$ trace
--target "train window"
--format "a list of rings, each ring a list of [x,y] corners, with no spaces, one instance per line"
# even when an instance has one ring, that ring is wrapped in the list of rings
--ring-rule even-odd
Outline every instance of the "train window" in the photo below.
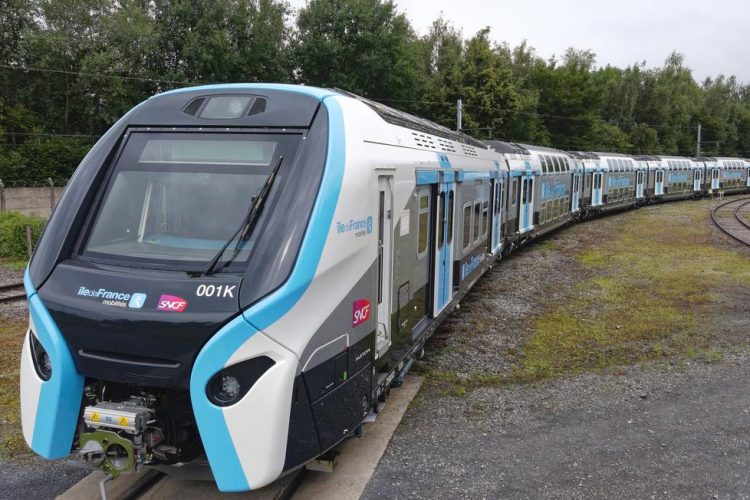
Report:
[[[607,164],[610,170],[612,170],[614,169],[612,160],[611,159],[607,159]]]
[[[471,211],[471,202],[463,206],[463,249],[466,250],[470,246],[472,238],[471,237]]]
[[[246,264],[257,232],[251,231],[237,239],[237,228],[243,226],[253,203],[252,195],[262,191],[277,164],[283,171],[292,166],[282,158],[294,158],[301,135],[266,134],[148,133],[136,132],[131,134],[115,166],[82,248],[82,254],[87,258],[121,262],[146,267],[151,264],[175,270],[203,269],[216,258],[216,253],[230,239],[226,252],[222,252],[222,269]],[[275,179],[276,187],[288,181],[279,177]],[[268,198],[268,207],[274,207],[277,202]]]
[[[559,159],[558,157],[554,156],[555,157],[551,157],[555,168],[555,172],[557,173],[561,172],[561,169]]]
[[[440,192],[438,196],[437,203],[437,215],[436,219],[437,231],[437,244],[438,248],[443,248],[445,240],[445,228],[446,222],[445,213],[445,192]]]
[[[515,206],[517,202],[518,196],[518,179],[514,178],[512,183],[511,202],[512,205]]]
[[[448,211],[447,215],[448,221],[448,236],[447,240],[449,244],[453,242],[454,220],[454,191],[450,191],[448,197]]]
[[[542,155],[539,156],[539,157],[542,167],[543,173],[548,173],[549,171],[548,165],[547,162],[546,157]]]
[[[481,201],[476,201],[474,205],[473,224],[473,234],[475,242],[481,240]]]
[[[524,204],[526,203],[527,193],[527,180],[528,179],[524,178],[522,184],[522,202],[520,203]]]
[[[528,198],[528,202],[531,203],[533,199],[533,190],[534,180],[532,177],[529,181],[528,192],[529,190]]]
[[[418,226],[417,230],[418,236],[418,243],[417,254],[418,258],[422,258],[427,253],[428,245],[429,223],[429,194],[422,194],[419,199],[418,219]]]
[[[482,207],[482,234],[483,236],[487,235],[488,230],[489,214],[489,202],[485,200]]]

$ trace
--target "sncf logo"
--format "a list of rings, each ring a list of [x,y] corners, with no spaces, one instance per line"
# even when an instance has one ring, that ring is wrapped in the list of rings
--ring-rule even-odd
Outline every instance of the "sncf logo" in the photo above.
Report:
[[[156,309],[160,311],[178,312],[182,312],[186,308],[187,304],[186,300],[180,297],[170,295],[162,294],[159,299],[157,305]]]
[[[360,299],[353,302],[353,307],[352,326],[355,327],[362,323],[367,322],[370,318],[371,310],[371,306],[369,301],[365,299]]]

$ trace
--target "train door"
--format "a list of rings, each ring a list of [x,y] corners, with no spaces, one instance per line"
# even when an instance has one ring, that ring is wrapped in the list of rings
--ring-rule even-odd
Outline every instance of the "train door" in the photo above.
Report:
[[[437,185],[437,193],[434,213],[435,227],[434,261],[433,316],[436,317],[452,299],[452,275],[454,220],[455,192],[455,184],[451,182],[442,182]]]
[[[521,199],[521,203],[519,211],[519,232],[523,233],[531,229],[532,225],[533,209],[533,198],[534,176],[529,170],[521,175],[521,191],[520,195]]]
[[[716,190],[720,188],[719,168],[714,167],[711,171],[711,188],[712,190]]]
[[[377,336],[376,345],[377,357],[383,355],[391,345],[392,283],[392,236],[393,232],[392,225],[392,196],[391,183],[392,177],[383,176],[379,178],[378,217],[378,285],[377,294]]]
[[[750,187],[750,168],[746,169],[746,186],[749,187]]]
[[[655,173],[655,195],[659,196],[664,194],[664,187],[663,183],[664,175],[664,170],[658,169]]]
[[[598,206],[602,204],[602,180],[603,172],[594,172],[592,180],[592,206]]]
[[[500,250],[501,245],[502,211],[501,209],[502,205],[503,181],[502,177],[492,181],[492,204],[491,213],[492,219],[490,245],[490,250],[493,254]]]
[[[580,200],[581,178],[581,174],[577,172],[573,174],[572,188],[571,197],[571,212],[575,212],[579,210],[580,206]]]
[[[697,192],[701,190],[701,169],[694,169],[693,190]]]
[[[644,173],[641,169],[636,172],[636,199],[643,198],[644,194]]]

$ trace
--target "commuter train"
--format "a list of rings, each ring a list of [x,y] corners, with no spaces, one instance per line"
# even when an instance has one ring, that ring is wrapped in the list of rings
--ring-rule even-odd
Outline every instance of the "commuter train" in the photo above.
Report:
[[[564,151],[497,141],[484,142],[342,91],[288,85],[240,84],[197,87],[165,92],[133,108],[108,131],[81,162],[58,204],[24,274],[31,321],[21,357],[22,434],[35,453],[50,459],[71,456],[112,476],[148,465],[172,472],[208,470],[221,491],[244,491],[260,487],[324,454],[376,415],[392,387],[399,384],[433,331],[492,263],[525,242],[565,224],[602,212],[673,199],[749,190],[748,163],[740,159],[659,157]]]

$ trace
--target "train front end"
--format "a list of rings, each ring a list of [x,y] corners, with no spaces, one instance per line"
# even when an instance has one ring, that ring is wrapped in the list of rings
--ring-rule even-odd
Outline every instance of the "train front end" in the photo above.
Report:
[[[148,465],[183,465],[205,455],[218,486],[223,491],[244,491],[268,484],[295,463],[289,460],[293,446],[320,453],[320,443],[290,442],[290,417],[300,371],[299,352],[263,332],[294,305],[312,281],[334,213],[343,170],[343,132],[340,96],[330,91],[278,85],[223,85],[171,91],[152,98],[130,111],[101,139],[77,169],[53,215],[24,276],[30,311],[29,329],[23,347],[21,369],[22,432],[31,449],[48,460],[70,456],[114,476]],[[318,441],[311,418],[301,418],[312,441]]]

